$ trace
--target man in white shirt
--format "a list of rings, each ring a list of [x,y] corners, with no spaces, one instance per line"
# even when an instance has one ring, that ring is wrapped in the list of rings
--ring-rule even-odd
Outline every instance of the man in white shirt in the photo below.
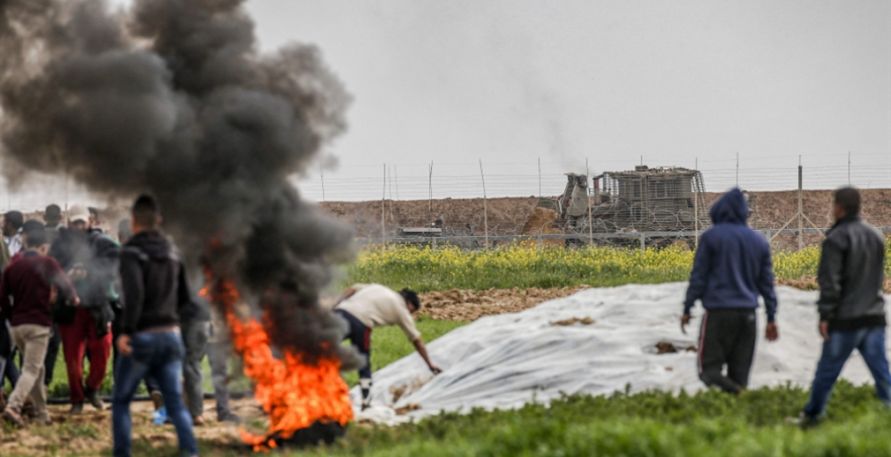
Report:
[[[2,230],[5,242],[8,248],[9,258],[11,259],[17,255],[24,247],[22,239],[22,228],[24,224],[24,217],[22,213],[18,211],[10,211],[4,214],[4,220]]]
[[[417,293],[408,289],[396,292],[380,284],[355,285],[346,291],[343,297],[335,307],[335,312],[345,320],[350,328],[346,337],[365,359],[364,364],[359,370],[360,384],[363,398],[362,409],[369,407],[369,396],[372,383],[372,374],[370,361],[372,329],[382,326],[398,325],[413,344],[419,354],[434,374],[438,374],[442,371],[431,361],[423,341],[412,316],[422,308]]]

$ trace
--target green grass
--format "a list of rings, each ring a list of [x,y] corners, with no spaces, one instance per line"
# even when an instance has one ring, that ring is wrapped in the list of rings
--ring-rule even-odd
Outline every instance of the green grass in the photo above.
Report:
[[[373,369],[381,368],[414,352],[414,347],[407,339],[402,331],[396,327],[383,327],[375,330],[372,335],[372,365]],[[417,325],[425,341],[429,342],[457,328],[466,324],[466,322],[427,319],[422,317],[417,320]],[[64,359],[60,351],[53,377],[48,393],[51,398],[67,399],[69,391],[65,364]],[[213,392],[209,364],[206,358],[203,363],[203,382],[205,392]],[[245,390],[249,389],[249,381],[243,377],[234,380],[230,386],[231,391]],[[107,375],[103,387],[103,392],[107,394],[111,393],[111,367],[109,366]],[[353,370],[344,374],[347,381],[351,386],[357,382],[357,374]],[[240,362],[237,357],[233,357],[229,370],[239,370]],[[144,386],[140,386],[140,393],[144,393]]]
[[[414,347],[399,327],[384,327],[372,331],[372,369],[376,370],[386,366],[414,352]],[[417,327],[422,333],[423,339],[427,342],[434,340],[456,328],[463,326],[467,322],[457,321],[436,320],[420,318],[417,321]],[[344,374],[347,381],[351,386],[357,382],[358,377],[356,372],[352,371]]]
[[[352,426],[345,438],[331,447],[282,454],[296,457],[345,456],[431,457],[444,456],[723,456],[737,457],[764,456],[838,457],[869,456],[874,457],[891,456],[891,412],[876,402],[871,387],[855,387],[842,382],[832,400],[828,420],[815,430],[803,431],[785,421],[796,414],[807,399],[803,389],[786,387],[751,391],[738,398],[712,391],[689,396],[655,392],[605,397],[571,397],[556,401],[550,407],[530,405],[516,411],[474,412],[467,415],[445,414],[413,424],[396,427]],[[236,450],[212,443],[202,443],[203,455],[222,456],[241,455]]]
[[[527,288],[532,287],[548,288],[581,286],[606,287],[632,283],[649,284],[688,280],[695,253],[680,246],[646,250],[596,246],[570,249],[519,244],[489,250],[465,251],[451,247],[438,248],[403,246],[369,249],[361,252],[357,261],[348,268],[345,283],[380,283],[395,288],[409,287],[421,291],[435,291],[453,289]],[[795,252],[774,252],[774,265],[777,278],[795,280],[815,277],[819,258],[819,248],[813,247]],[[891,275],[891,262],[886,268]]]

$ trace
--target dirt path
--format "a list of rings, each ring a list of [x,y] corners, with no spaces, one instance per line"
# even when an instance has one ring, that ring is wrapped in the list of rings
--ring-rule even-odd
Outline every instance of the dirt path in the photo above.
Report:
[[[0,428],[0,455],[5,456],[94,456],[109,453],[112,445],[111,409],[99,412],[88,406],[80,416],[68,416],[66,406],[49,406],[53,424],[45,426],[32,425],[22,429],[15,429],[4,423]],[[172,425],[157,426],[151,423],[152,410],[150,402],[137,402],[132,405],[134,447],[141,443],[152,448],[168,447],[176,444],[176,435]],[[241,446],[239,428],[230,424],[216,422],[213,414],[206,414],[207,425],[195,427],[196,437],[201,441],[210,441],[216,446],[237,449]],[[234,400],[234,410],[250,425],[259,425],[264,419],[262,411],[252,399]],[[207,401],[205,407],[207,412],[213,412],[214,401]]]
[[[520,289],[497,289],[478,291],[456,289],[442,292],[433,292],[422,294],[422,301],[425,305],[420,314],[435,319],[450,320],[473,321],[485,316],[517,312],[533,307],[543,302],[571,295],[586,287],[573,287],[567,288],[542,289],[538,288]]]

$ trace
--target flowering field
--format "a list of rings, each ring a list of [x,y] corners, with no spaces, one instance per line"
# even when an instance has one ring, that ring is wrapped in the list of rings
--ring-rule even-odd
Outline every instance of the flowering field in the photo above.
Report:
[[[445,290],[454,288],[469,289],[588,286],[597,287],[636,283],[656,283],[687,280],[692,265],[693,251],[680,247],[645,250],[595,246],[576,249],[566,249],[558,247],[538,247],[519,244],[490,250],[466,251],[451,247],[431,248],[427,247],[399,246],[369,249],[361,252],[356,262],[349,269],[348,279],[353,282],[376,282],[398,287],[410,286],[421,291]],[[819,258],[819,248],[814,247],[795,252],[779,252],[774,255],[774,264],[777,277],[784,280],[797,280],[815,277]]]

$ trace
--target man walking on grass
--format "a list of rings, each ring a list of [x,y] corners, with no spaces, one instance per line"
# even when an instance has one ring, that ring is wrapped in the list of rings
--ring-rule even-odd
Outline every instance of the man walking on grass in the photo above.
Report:
[[[819,332],[823,340],[822,354],[817,366],[809,401],[802,412],[801,426],[815,425],[823,416],[833,387],[845,363],[855,349],[860,352],[875,381],[877,397],[885,404],[891,406],[891,376],[885,350],[885,305],[882,291],[884,278],[885,246],[882,234],[860,219],[861,196],[856,189],[847,187],[835,191],[833,213],[836,223],[828,232],[823,243],[818,273],[819,294],[818,307],[820,317]]]
[[[140,383],[148,375],[159,383],[168,415],[176,430],[181,454],[191,456],[198,453],[190,415],[183,402],[182,377],[184,350],[180,329],[181,316],[190,314],[189,308],[194,306],[187,282],[183,264],[176,254],[171,244],[159,229],[161,218],[157,202],[151,196],[141,196],[135,202],[132,209],[133,236],[126,244],[122,252],[120,266],[124,315],[122,333],[116,341],[121,357],[116,367],[112,417],[114,442],[114,456],[130,456],[132,438],[130,404]]]
[[[44,385],[44,360],[51,334],[53,304],[59,302],[66,306],[77,305],[79,301],[76,291],[57,262],[46,254],[49,249],[44,231],[36,231],[28,234],[26,241],[26,249],[21,258],[14,262],[4,271],[0,285],[0,314],[9,316],[13,341],[23,354],[22,372],[14,389],[3,415],[6,420],[18,426],[23,426],[22,408],[27,398],[31,398],[37,419],[40,423],[49,423],[49,418],[46,408],[46,391]]]
[[[347,290],[333,310],[348,324],[349,332],[346,337],[364,359],[364,365],[359,369],[360,385],[363,398],[362,409],[368,408],[370,399],[370,390],[372,385],[371,354],[371,333],[373,328],[390,325],[398,325],[415,347],[418,353],[435,375],[442,371],[432,362],[412,316],[422,308],[418,295],[413,291],[406,289],[396,292],[380,284],[369,285],[355,285]]]
[[[702,234],[694,262],[681,320],[681,328],[684,332],[691,319],[690,312],[698,299],[706,310],[701,323],[698,356],[699,377],[707,386],[719,388],[727,393],[738,394],[747,387],[757,339],[756,314],[759,294],[765,302],[767,318],[766,337],[768,341],[775,341],[779,335],[775,319],[777,306],[770,248],[765,238],[747,226],[749,211],[745,196],[738,188],[734,188],[721,197],[709,211],[714,226]]]

